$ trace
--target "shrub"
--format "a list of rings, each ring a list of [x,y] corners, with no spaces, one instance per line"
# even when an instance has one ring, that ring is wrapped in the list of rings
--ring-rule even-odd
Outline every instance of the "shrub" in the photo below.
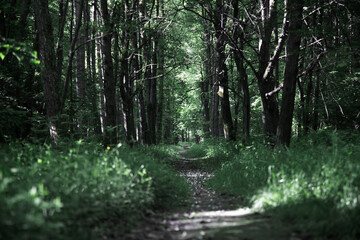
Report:
[[[239,195],[245,198],[247,204],[252,206],[256,211],[269,211],[289,222],[296,223],[297,228],[312,232],[318,236],[348,239],[355,239],[359,237],[360,229],[357,225],[359,221],[360,171],[360,147],[355,139],[359,139],[359,135],[347,132],[337,132],[322,131],[301,138],[293,139],[290,149],[272,149],[259,144],[242,148],[234,154],[229,154],[231,160],[221,164],[215,172],[215,176],[206,184],[219,191]]]
[[[89,239],[109,235],[115,237],[125,231],[144,215],[146,208],[163,205],[168,207],[175,203],[174,199],[180,196],[185,199],[187,192],[186,181],[178,176],[171,168],[154,157],[160,155],[167,156],[159,150],[146,151],[124,147],[107,150],[103,150],[100,145],[79,142],[63,144],[55,149],[27,144],[13,144],[1,146],[0,151],[0,239]]]

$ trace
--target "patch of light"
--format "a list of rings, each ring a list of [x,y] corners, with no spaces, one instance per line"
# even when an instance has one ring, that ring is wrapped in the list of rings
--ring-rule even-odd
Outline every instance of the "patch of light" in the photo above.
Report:
[[[224,210],[210,211],[196,212],[192,212],[189,216],[189,218],[194,218],[213,217],[238,217],[250,214],[252,212],[250,208],[238,208],[240,209],[232,210]]]

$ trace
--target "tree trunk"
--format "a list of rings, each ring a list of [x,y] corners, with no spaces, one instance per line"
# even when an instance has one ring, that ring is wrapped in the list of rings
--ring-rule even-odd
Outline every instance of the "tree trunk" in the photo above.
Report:
[[[286,49],[287,47],[287,53],[284,76],[284,84],[280,116],[277,131],[277,145],[284,144],[288,146],[290,145],[291,133],[292,121],[293,117],[295,94],[296,84],[298,72],[298,62],[301,39],[300,32],[302,25],[302,14],[303,4],[304,4],[302,0],[297,1],[289,2],[288,9],[289,7],[289,34]]]
[[[161,143],[163,138],[163,115],[164,95],[164,62],[165,64],[163,45],[162,36],[159,41],[159,45],[160,45],[158,52],[158,61],[159,65],[158,69],[159,79],[158,77],[159,83],[159,98],[157,110],[157,138],[157,143]]]
[[[122,98],[123,108],[124,123],[124,127],[126,138],[127,144],[133,144],[136,138],[133,103],[134,105],[133,96],[133,86],[132,81],[129,74],[129,55],[128,51],[129,45],[129,40],[130,36],[127,30],[124,30],[122,40],[122,48],[124,48],[121,58],[120,63],[121,63],[119,80],[120,86],[120,93]],[[115,40],[116,44],[119,41]]]
[[[71,42],[70,48],[68,56],[68,62],[66,70],[65,81],[62,91],[60,106],[60,110],[62,111],[65,105],[65,102],[67,97],[67,93],[69,86],[69,85],[72,80],[72,74],[73,58],[75,54],[75,45],[76,45],[80,29],[82,23],[81,18],[82,15],[78,15],[76,18],[76,22],[74,36],[70,38]],[[81,1],[83,2],[79,5],[83,7],[84,3],[83,5],[84,0]],[[72,19],[74,19],[74,14],[72,11]],[[72,26],[71,29],[71,33],[70,35],[72,36]],[[72,25],[72,20],[71,22],[71,27]]]
[[[303,119],[304,133],[306,134],[309,132],[310,128],[310,111],[312,103],[313,83],[313,72],[311,69],[310,72],[308,74],[308,80],[306,92],[304,110],[303,114]]]
[[[316,74],[316,80],[314,94],[314,99],[313,116],[312,129],[315,131],[317,131],[319,127],[319,107],[320,83],[320,70],[318,70]]]
[[[211,135],[214,137],[219,137],[219,132],[220,134],[219,127],[219,97],[217,94],[219,87],[215,76],[211,79],[213,80],[212,83],[211,102],[211,114],[210,118],[211,128]]]
[[[221,111],[224,129],[224,134],[225,138],[231,140],[235,140],[236,136],[234,130],[230,106],[228,86],[228,76],[226,62],[225,45],[226,47],[224,31],[227,19],[224,10],[224,4],[223,0],[216,0],[216,7],[218,11],[216,11],[214,24],[215,30],[215,76],[219,85],[219,91],[218,93],[221,98]]]
[[[171,135],[172,123],[171,119],[172,120],[170,115],[171,111],[171,106],[170,99],[167,99],[166,103],[166,107],[167,113],[165,118],[164,135],[164,142],[169,143],[171,142]]]
[[[105,121],[105,134],[104,145],[112,144],[116,144],[116,133],[115,129],[116,125],[116,89],[114,76],[113,70],[113,66],[111,49],[112,43],[111,44],[112,35],[111,33],[113,29],[108,10],[108,5],[107,0],[101,0],[100,4],[104,23],[103,47],[102,48],[104,56],[104,93],[106,101],[105,104],[105,110],[106,114]]]
[[[265,76],[267,69],[272,69],[269,67],[270,59],[270,52],[271,34],[276,22],[276,14],[275,3],[277,0],[273,1],[267,0],[261,0],[260,3],[262,23],[261,28],[261,38],[259,42],[260,46],[259,47],[259,68],[257,76],[258,80],[258,84],[260,92],[262,103],[262,116],[263,130],[265,135],[268,139],[266,140],[273,144],[278,122],[279,115],[278,110],[278,105],[276,95],[267,96],[266,94],[272,91],[276,87],[274,78],[270,73]],[[276,63],[277,59],[273,59],[275,60],[273,64]]]
[[[209,92],[210,82],[212,85],[212,81],[211,62],[212,55],[211,46],[212,46],[211,42],[211,38],[210,27],[208,21],[204,20],[203,23],[205,36],[206,52],[206,59],[204,62],[205,73],[202,80],[201,85],[201,97],[203,108],[203,113],[204,119],[203,130],[206,137],[210,134],[210,111],[209,96]],[[205,11],[203,9],[203,15],[205,15]]]
[[[239,47],[235,47],[234,54],[235,63],[239,74],[239,84],[243,99],[242,106],[242,117],[243,121],[242,124],[243,142],[246,146],[247,141],[250,137],[250,96],[249,89],[248,78],[244,64],[244,61],[238,51],[243,51],[244,46],[243,41],[244,36],[240,31],[240,24],[241,24],[238,20],[234,26],[234,43]],[[234,18],[239,20],[239,4],[238,0],[233,1],[234,14]],[[244,25],[243,28],[244,30]]]
[[[76,94],[78,102],[77,110],[77,123],[79,136],[81,137],[83,132],[84,132],[83,125],[85,121],[86,117],[85,118],[86,110],[86,80],[85,57],[85,44],[86,38],[85,33],[83,25],[79,31],[79,35],[77,43],[77,49],[75,54],[76,84]],[[76,21],[76,25],[82,25],[82,20],[84,17],[84,0],[75,0],[75,11]]]
[[[151,68],[151,77],[145,81],[147,81],[146,87],[147,85],[147,107],[148,121],[149,127],[150,143],[152,144],[156,144],[156,128],[157,106],[157,81],[156,77],[157,73],[157,55],[156,51],[158,43],[157,34],[156,32],[154,35],[153,41],[149,42],[152,46],[152,52],[151,50],[152,56],[151,61],[149,62],[151,65],[150,70]]]
[[[49,121],[49,125],[50,135],[53,141],[57,144],[58,134],[58,126],[57,115],[59,112],[59,90],[56,83],[59,83],[59,76],[57,71],[56,62],[55,47],[53,33],[53,28],[51,22],[51,17],[49,11],[48,4],[48,0],[34,0],[34,8],[36,25],[39,42],[39,55],[41,63],[44,66],[41,71],[41,76],[43,83],[44,94],[47,116]]]
[[[104,133],[105,123],[105,116],[106,118],[105,109],[105,105],[104,88],[103,69],[102,58],[103,60],[103,55],[101,49],[102,42],[100,39],[97,44],[97,56],[98,62],[97,60],[98,74],[99,83],[98,81],[99,87],[99,104],[100,120],[100,124],[101,132]]]
[[[95,133],[97,137],[101,135],[101,128],[100,115],[98,109],[98,102],[96,97],[93,96],[99,96],[99,93],[96,87],[97,74],[96,71],[96,42],[94,38],[96,37],[96,26],[92,26],[92,30],[91,35],[94,40],[91,41],[88,53],[90,59],[91,71],[91,80],[89,84],[89,93],[88,91],[89,98],[91,102],[92,122],[92,124],[91,124],[94,128],[94,133]],[[97,1],[95,1],[94,4],[93,17],[95,23],[97,20],[96,7]],[[88,11],[89,16],[87,16],[88,26],[90,23],[90,8]],[[99,69],[100,73],[101,69]]]
[[[58,32],[58,39],[56,51],[57,59],[57,68],[58,74],[60,78],[61,79],[63,64],[63,44],[64,30],[66,22],[66,17],[67,13],[68,5],[69,0],[66,0],[65,5],[64,4],[64,0],[59,0],[59,13]]]

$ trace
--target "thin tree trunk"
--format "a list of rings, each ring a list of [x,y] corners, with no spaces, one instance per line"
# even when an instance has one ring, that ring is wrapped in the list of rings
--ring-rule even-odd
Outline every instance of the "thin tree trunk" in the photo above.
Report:
[[[165,63],[163,46],[162,37],[161,37],[159,41],[159,45],[160,45],[158,52],[158,69],[159,79],[158,77],[159,85],[159,97],[157,111],[157,139],[157,143],[161,143],[163,138],[163,115],[164,95],[164,61]]]
[[[319,107],[320,89],[320,70],[318,70],[316,74],[316,80],[314,94],[314,101],[313,116],[312,129],[315,131],[317,131],[319,126]]]
[[[247,141],[250,137],[250,98],[248,79],[245,66],[244,65],[244,61],[238,51],[243,51],[243,45],[244,47],[243,40],[244,36],[240,31],[240,24],[241,24],[238,20],[235,25],[234,34],[234,43],[240,47],[235,48],[234,55],[235,62],[239,75],[239,87],[241,91],[243,97],[242,108],[242,117],[243,123],[242,121],[243,142],[246,146]],[[239,20],[239,1],[235,0],[233,3],[234,13],[234,18]]]
[[[225,138],[231,140],[235,140],[236,136],[234,129],[231,113],[229,97],[228,84],[228,76],[226,63],[225,46],[226,46],[225,39],[224,30],[227,20],[224,9],[224,4],[223,0],[216,0],[216,9],[219,11],[216,11],[214,24],[215,30],[215,76],[219,85],[219,96],[221,96],[221,111],[224,129],[224,134]]]
[[[212,81],[211,104],[211,135],[214,137],[219,137],[219,97],[217,93],[219,89],[219,87],[215,76],[211,79],[214,81]]]
[[[154,99],[156,99],[155,97],[154,88],[153,88],[155,84],[156,87],[156,83],[154,84],[153,78],[152,80],[151,61],[151,45],[150,47],[151,41],[147,40],[145,44],[144,51],[144,58],[145,64],[148,66],[145,66],[145,72],[144,74],[146,90],[146,109],[148,128],[148,140],[147,144],[154,144],[155,130],[153,125],[155,124],[154,119],[153,112],[155,108],[154,103],[155,105]]]
[[[129,73],[129,56],[128,52],[129,42],[129,35],[125,29],[124,34],[122,41],[122,47],[125,49],[122,54],[121,59],[120,83],[120,91],[123,102],[124,122],[124,126],[126,138],[127,143],[131,144],[135,141],[136,137],[135,128],[134,116],[133,103],[133,85],[130,78]]]
[[[203,110],[204,122],[203,129],[205,136],[209,135],[210,131],[210,114],[209,93],[209,87],[211,82],[212,84],[211,62],[211,37],[210,33],[209,24],[205,19],[203,23],[205,35],[206,53],[206,59],[204,63],[205,67],[205,74],[202,81],[201,86],[201,97],[203,105]],[[205,13],[205,11],[203,11],[203,16]]]
[[[57,71],[60,78],[61,79],[63,64],[63,44],[64,30],[66,22],[66,17],[67,13],[68,5],[69,0],[66,0],[65,4],[64,5],[64,0],[59,0],[59,13],[58,32],[58,39],[56,51],[57,59]]]
[[[92,26],[92,38],[95,39],[91,41],[91,50],[89,51],[89,55],[91,55],[91,78],[92,80],[90,84],[90,90],[89,94],[91,94],[91,96],[96,96],[100,95],[96,88],[96,82],[97,78],[96,67],[97,62],[96,61],[96,39],[95,41],[96,33],[96,26]],[[92,125],[94,126],[94,130],[96,135],[99,136],[101,135],[101,124],[100,115],[98,109],[98,102],[96,98],[94,97],[90,97],[92,105],[92,110],[91,108],[93,118],[94,120]],[[97,15],[96,10],[97,0],[95,0],[94,4],[94,8],[93,12],[94,16],[94,22],[98,21],[97,20]],[[101,73],[101,68],[97,70]]]
[[[172,124],[170,115],[171,111],[171,106],[170,99],[167,99],[166,102],[166,107],[167,113],[165,118],[164,135],[164,141],[168,143],[171,141],[171,131],[172,127],[171,126]]]
[[[70,83],[70,81],[72,81],[72,61],[75,54],[75,48],[78,37],[78,36],[82,22],[81,19],[81,15],[77,15],[74,35],[71,39],[71,43],[70,50],[68,56],[68,64],[66,69],[65,82],[62,91],[60,106],[60,111],[62,111],[64,107],[67,95],[68,88]],[[83,7],[84,5],[84,0],[81,0],[81,2],[80,6]],[[82,13],[82,8],[81,11]]]
[[[304,133],[306,134],[309,132],[310,128],[310,109],[312,104],[313,82],[313,70],[311,69],[307,77],[308,77],[308,81],[306,91],[305,102],[303,116],[303,121],[304,121],[303,125],[304,129]]]
[[[85,47],[84,42],[85,44],[86,38],[84,28],[82,22],[84,18],[84,0],[75,0],[75,14],[77,22],[75,26],[82,25],[79,30],[79,36],[78,38],[75,56],[76,61],[75,62],[76,76],[75,74],[76,82],[76,96],[78,101],[77,122],[79,136],[81,137],[84,131],[83,127],[86,111],[86,106],[85,104],[87,100],[86,97],[86,80],[85,57]]]

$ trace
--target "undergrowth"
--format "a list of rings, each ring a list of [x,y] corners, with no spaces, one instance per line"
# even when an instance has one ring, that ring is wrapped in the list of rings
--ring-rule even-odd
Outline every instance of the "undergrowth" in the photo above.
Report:
[[[195,145],[189,150],[190,154],[206,153],[208,157],[200,162],[201,166],[215,172],[215,176],[206,183],[210,187],[221,192],[239,195],[245,199],[245,203],[256,211],[270,212],[293,226],[296,231],[311,233],[318,238],[349,239],[360,239],[360,233],[360,179],[360,151],[359,134],[348,132],[339,132],[321,131],[304,137],[294,138],[289,149],[279,148],[273,149],[260,143],[253,143],[246,147],[238,143],[217,143],[212,140],[200,145]]]
[[[188,193],[188,187],[186,181],[165,164],[175,151],[165,147],[129,148],[125,146],[104,150],[100,145],[78,142],[63,144],[55,149],[23,143],[12,143],[0,147],[0,239],[87,239],[109,237],[115,238],[123,233],[145,214],[148,208],[169,208],[176,202],[187,197]]]

